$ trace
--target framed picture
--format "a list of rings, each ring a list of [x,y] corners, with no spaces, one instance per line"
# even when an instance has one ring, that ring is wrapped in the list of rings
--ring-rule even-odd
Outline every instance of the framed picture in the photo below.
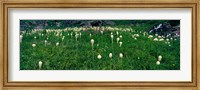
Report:
[[[199,64],[197,56],[198,48],[198,16],[198,2],[194,1],[193,3],[186,2],[157,2],[153,3],[147,2],[142,3],[137,1],[123,2],[118,1],[113,3],[109,2],[92,1],[88,2],[65,1],[58,1],[64,3],[46,2],[13,2],[6,1],[2,3],[3,21],[2,26],[3,48],[2,57],[3,69],[2,73],[3,79],[3,87],[67,87],[65,88],[74,87],[142,87],[138,89],[149,87],[178,87],[182,88],[187,87],[190,89],[198,88],[198,68],[197,64]]]

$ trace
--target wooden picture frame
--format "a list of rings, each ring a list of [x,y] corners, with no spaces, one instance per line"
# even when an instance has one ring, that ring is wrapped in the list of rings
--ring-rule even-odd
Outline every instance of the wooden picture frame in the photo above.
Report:
[[[51,89],[82,89],[82,87],[86,87],[85,90],[92,89],[90,90],[97,89],[95,90],[106,89],[110,90],[115,89],[150,89],[154,90],[156,89],[177,90],[181,89],[186,90],[198,90],[200,85],[199,74],[200,76],[199,70],[200,66],[199,65],[199,56],[198,52],[199,50],[199,46],[198,48],[199,41],[198,37],[199,33],[198,31],[199,29],[198,24],[199,26],[199,3],[200,1],[196,0],[188,0],[190,1],[184,0],[179,0],[161,1],[157,0],[153,1],[145,0],[141,1],[139,0],[131,1],[133,0],[123,1],[117,0],[105,1],[97,0],[91,1],[93,0],[85,1],[75,1],[71,0],[67,1],[61,0],[57,1],[49,0],[51,1],[43,0],[45,1],[29,0],[30,1],[23,0],[19,1],[11,0],[4,0],[6,1],[1,1],[2,23],[2,27],[0,32],[1,38],[0,36],[1,41],[0,43],[1,49],[0,55],[1,57],[0,62],[1,68],[0,70],[1,74],[0,73],[2,83],[1,88],[7,89],[9,90],[14,88],[15,89],[19,89],[23,87],[27,87],[31,89],[42,88],[40,89],[45,89],[45,87],[52,87]],[[192,82],[137,82],[84,82],[9,82],[8,79],[8,45],[8,31],[9,27],[8,22],[8,9],[10,8],[64,8],[191,8],[192,10]],[[54,87],[58,87],[56,88],[52,88]]]

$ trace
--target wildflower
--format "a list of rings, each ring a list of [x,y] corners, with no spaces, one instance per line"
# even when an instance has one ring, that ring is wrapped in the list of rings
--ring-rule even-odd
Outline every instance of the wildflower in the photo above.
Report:
[[[135,34],[136,37],[139,37],[139,34]]]
[[[122,38],[122,35],[120,35],[120,38]]]
[[[154,38],[153,41],[158,41],[158,39],[156,38]]]
[[[37,44],[32,44],[32,47],[35,47],[36,45]]]
[[[112,58],[112,53],[109,53],[109,57]]]
[[[155,34],[155,36],[158,36],[158,34]]]
[[[165,42],[166,44],[170,44],[170,42]]]
[[[143,32],[143,36],[146,36],[148,33],[147,32]]]
[[[160,39],[159,40],[159,41],[163,41],[165,39],[162,38]]]
[[[72,31],[70,35],[71,35],[71,39],[73,35]]]
[[[39,61],[38,66],[39,64],[39,69],[41,69],[42,65],[42,61]]]
[[[117,44],[119,42],[120,38],[117,38]]]
[[[117,30],[116,34],[118,35],[119,34]]]
[[[121,52],[119,55],[120,58],[123,58],[123,54]]]
[[[156,64],[159,65],[160,65],[160,61],[157,61]]]
[[[111,34],[112,44],[113,42],[113,37],[115,37]]]
[[[111,34],[112,35],[113,35],[112,31]]]
[[[22,42],[23,35],[20,35],[20,42]]]
[[[59,33],[57,33],[56,36],[59,36]]]
[[[103,30],[99,31],[102,33],[100,34],[103,34]]]
[[[154,36],[150,35],[149,34],[148,38],[152,38]]]
[[[82,36],[81,32],[79,34],[81,39],[81,34]]]
[[[96,57],[99,59],[103,58],[102,57],[100,54]]]
[[[162,56],[160,54],[158,57],[158,61],[161,61],[162,60]]]
[[[166,41],[169,41],[169,39],[166,39]]]
[[[63,36],[62,38],[62,42],[64,40],[65,36]]]
[[[57,42],[56,45],[57,47],[59,44],[59,42]]]
[[[35,39],[38,37],[34,36],[34,40]]]
[[[94,39],[91,39],[92,48],[93,50],[94,40]]]
[[[132,38],[136,37],[134,36],[136,35],[132,35]]]
[[[137,40],[136,36],[134,39]]]
[[[120,48],[122,46],[122,42],[118,42],[120,43]]]
[[[77,42],[78,34],[75,35],[76,40]]]
[[[92,36],[91,32],[90,34],[90,38]]]
[[[47,40],[43,41],[45,42],[45,47],[47,43]]]

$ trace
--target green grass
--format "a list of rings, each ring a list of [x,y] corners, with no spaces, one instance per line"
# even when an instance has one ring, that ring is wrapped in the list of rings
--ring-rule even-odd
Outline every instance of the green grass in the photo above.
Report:
[[[62,30],[60,33],[63,35],[61,36],[55,36],[55,32],[46,33],[45,30],[30,34],[26,32],[23,36],[22,42],[20,44],[20,70],[39,70],[38,62],[43,61],[42,70],[180,70],[180,38],[173,38],[173,40],[169,39],[170,44],[166,44],[166,38],[164,38],[164,41],[153,41],[154,38],[157,38],[157,36],[153,35],[153,38],[148,38],[149,35],[143,35],[144,29],[139,27],[133,28],[132,26],[131,32],[124,31],[118,30],[119,34],[117,37],[116,30],[112,31],[106,30],[103,35],[98,31],[93,30],[79,31],[77,32],[82,34],[76,42],[75,31],[71,30],[66,31]],[[119,40],[123,42],[122,47],[119,47],[119,43],[116,42],[116,38],[120,35],[124,36]],[[163,56],[161,61],[159,66],[156,63],[159,55]],[[112,32],[114,36],[114,42],[112,45],[110,34]],[[91,39],[94,39],[94,50],[92,50]],[[136,40],[131,36],[135,34],[139,34]],[[46,47],[44,41],[48,38],[48,43]],[[113,58],[109,58],[109,53],[113,53]],[[119,53],[123,53],[123,58],[119,58]],[[102,58],[98,60],[97,56],[100,54]],[[57,42],[59,42],[59,46],[55,46]],[[32,44],[36,44],[36,47],[32,47]],[[65,36],[65,38],[62,42],[62,37]],[[70,33],[73,33],[73,37],[71,37]],[[93,35],[90,38],[90,32]],[[34,37],[35,36],[38,38],[34,39]],[[44,34],[43,36],[40,34]]]

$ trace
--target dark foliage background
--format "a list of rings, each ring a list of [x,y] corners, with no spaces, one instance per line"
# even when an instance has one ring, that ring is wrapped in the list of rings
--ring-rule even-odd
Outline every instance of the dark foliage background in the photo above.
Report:
[[[172,25],[170,26],[175,26],[180,24],[180,20],[20,20],[20,30],[22,31],[26,30],[39,29],[63,29],[67,27],[79,27],[83,26],[84,27],[101,26],[135,26],[144,24],[148,24],[153,26],[158,24],[161,23],[169,23]]]

